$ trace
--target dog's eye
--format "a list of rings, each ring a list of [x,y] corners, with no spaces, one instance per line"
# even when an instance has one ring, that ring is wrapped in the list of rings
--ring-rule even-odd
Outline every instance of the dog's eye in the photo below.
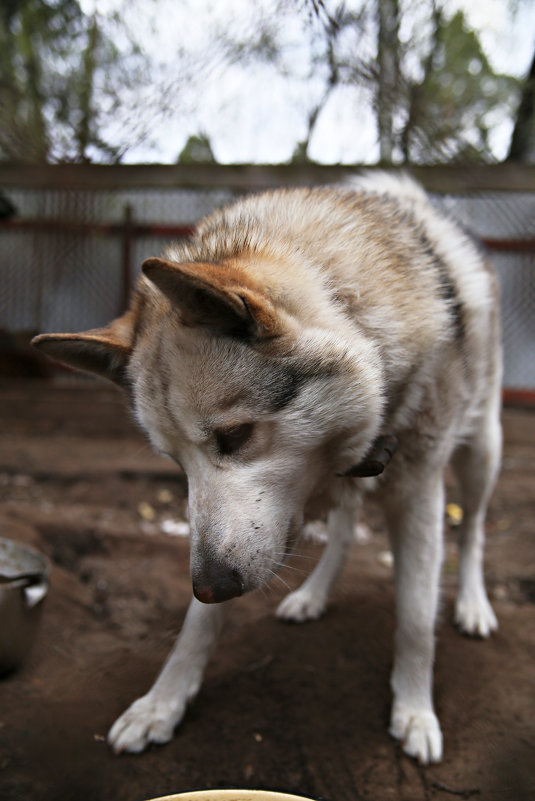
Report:
[[[234,453],[240,449],[250,438],[253,430],[253,422],[249,422],[223,429],[219,429],[215,431],[215,436],[218,449],[221,455],[229,455]]]

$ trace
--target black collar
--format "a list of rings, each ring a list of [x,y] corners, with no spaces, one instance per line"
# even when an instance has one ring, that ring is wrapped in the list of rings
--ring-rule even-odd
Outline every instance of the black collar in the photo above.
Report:
[[[377,476],[381,474],[392,459],[398,448],[398,441],[396,437],[392,435],[381,435],[376,438],[366,456],[358,463],[352,466],[342,473],[336,475],[343,477],[364,477]]]

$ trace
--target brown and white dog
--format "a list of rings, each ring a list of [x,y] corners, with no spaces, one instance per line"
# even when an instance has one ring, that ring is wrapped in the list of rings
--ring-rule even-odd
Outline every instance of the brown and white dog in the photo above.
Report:
[[[227,600],[263,585],[279,568],[302,526],[308,500],[320,494],[326,504],[329,541],[319,563],[302,587],[288,596],[278,608],[279,617],[299,621],[317,617],[325,610],[329,589],[343,562],[363,495],[373,491],[384,508],[394,555],[398,622],[392,678],[393,702],[390,731],[409,754],[426,763],[442,759],[442,735],[432,702],[434,631],[442,553],[445,467],[451,462],[460,484],[465,512],[460,535],[459,593],[455,615],[461,631],[485,638],[498,625],[486,595],[482,570],[485,510],[498,470],[501,449],[500,408],[501,354],[496,280],[487,260],[468,236],[434,209],[421,189],[407,177],[371,173],[341,187],[274,191],[241,200],[201,221],[190,240],[169,248],[164,258],[147,259],[130,310],[105,328],[78,334],[44,334],[34,344],[55,358],[114,380],[125,388],[137,418],[157,450],[180,463],[188,477],[191,536],[191,572],[194,595],[180,637],[151,690],[131,705],[112,727],[108,740],[115,751],[141,751],[150,743],[168,742],[200,686],[203,672],[221,628]],[[391,442],[397,442],[398,452],[384,474],[378,475],[392,453]]]

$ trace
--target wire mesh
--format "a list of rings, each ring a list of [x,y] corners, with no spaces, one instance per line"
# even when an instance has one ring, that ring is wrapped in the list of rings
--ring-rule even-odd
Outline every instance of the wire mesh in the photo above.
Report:
[[[511,251],[491,251],[490,257],[496,269],[500,287],[503,347],[504,351],[504,387],[535,390],[535,251],[518,252],[513,250],[513,242],[535,238],[535,193],[502,192],[480,192],[468,195],[449,195],[436,199],[437,203],[454,218],[482,239],[507,240],[511,241]]]
[[[169,240],[148,230],[141,232],[132,229],[126,267],[123,223],[126,207],[130,207],[133,223],[147,225],[190,225],[212,210],[233,200],[238,193],[229,189],[168,189],[88,190],[15,188],[6,193],[17,208],[18,219],[26,222],[26,228],[3,228],[0,232],[0,329],[10,332],[75,331],[104,325],[123,309],[125,283],[132,285],[144,258],[162,253]],[[535,389],[535,252],[510,252],[492,253],[501,288],[505,368],[504,383],[506,387]],[[483,192],[435,197],[435,202],[479,236],[513,240],[533,238],[535,234],[535,193],[505,192]]]

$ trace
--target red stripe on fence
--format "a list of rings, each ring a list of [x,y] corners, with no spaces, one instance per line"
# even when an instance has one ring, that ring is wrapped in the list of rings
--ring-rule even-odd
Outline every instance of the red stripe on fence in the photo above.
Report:
[[[12,219],[0,221],[0,229],[9,230],[58,230],[105,235],[121,235],[128,226],[130,235],[136,236],[175,237],[188,237],[193,233],[195,226],[191,224],[164,224],[138,223],[134,221],[128,223],[124,221],[112,223],[92,222],[83,222],[53,219]],[[485,237],[481,239],[482,243],[491,250],[524,253],[535,253],[535,238],[525,238],[521,239]]]
[[[506,406],[535,407],[535,390],[508,388],[504,388],[502,393],[503,403]]]

